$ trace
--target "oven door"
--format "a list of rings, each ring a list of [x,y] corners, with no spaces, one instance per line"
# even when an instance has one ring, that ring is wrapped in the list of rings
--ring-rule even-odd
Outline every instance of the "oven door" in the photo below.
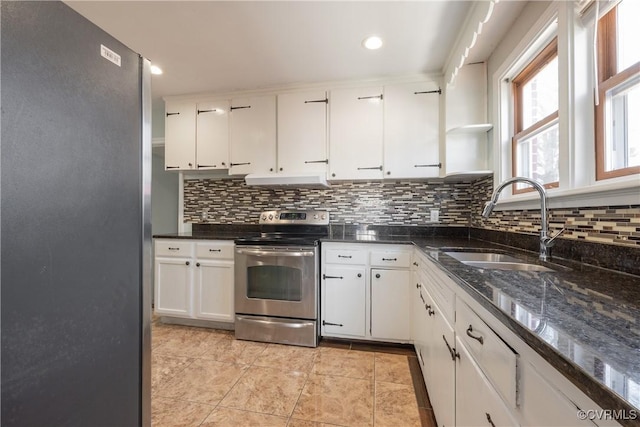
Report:
[[[307,319],[317,319],[318,270],[319,264],[317,247],[275,247],[253,246],[237,246],[235,252],[235,310],[237,314],[247,314]]]

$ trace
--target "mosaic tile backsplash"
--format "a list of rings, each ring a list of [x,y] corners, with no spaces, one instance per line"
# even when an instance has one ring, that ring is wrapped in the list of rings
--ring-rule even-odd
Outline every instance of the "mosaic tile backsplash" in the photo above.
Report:
[[[493,188],[493,178],[489,176],[472,182],[452,183],[415,181],[355,182],[334,183],[327,189],[271,188],[246,186],[244,179],[189,179],[184,181],[184,212],[185,222],[227,224],[257,224],[259,212],[268,209],[325,209],[330,211],[332,224],[356,224],[421,226],[435,225],[430,219],[430,209],[439,209],[439,225],[468,226],[497,231],[506,231],[525,234],[538,234],[540,227],[540,209],[513,211],[494,211],[490,218],[484,219],[480,215],[485,201],[490,198]],[[589,242],[622,245],[640,249],[640,205],[628,205],[550,210],[550,230],[554,234],[565,226],[562,238]]]

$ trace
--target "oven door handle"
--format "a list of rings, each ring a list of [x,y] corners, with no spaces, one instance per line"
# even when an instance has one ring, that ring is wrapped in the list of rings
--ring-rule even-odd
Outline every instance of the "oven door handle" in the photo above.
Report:
[[[293,257],[312,257],[316,254],[312,251],[283,251],[261,250],[237,249],[236,248],[236,252],[240,254],[255,256],[270,256]]]

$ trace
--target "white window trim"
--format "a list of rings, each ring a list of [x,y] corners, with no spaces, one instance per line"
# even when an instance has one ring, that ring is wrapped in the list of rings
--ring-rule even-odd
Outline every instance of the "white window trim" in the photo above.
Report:
[[[511,137],[513,133],[513,114],[511,86],[505,79],[516,75],[515,71],[520,69],[556,35],[558,39],[559,83],[560,180],[559,187],[547,191],[550,208],[557,208],[640,204],[640,176],[636,175],[597,181],[595,177],[595,145],[593,102],[584,102],[585,97],[593,101],[593,71],[588,67],[574,65],[577,57],[581,63],[592,64],[592,36],[580,18],[575,14],[573,2],[555,1],[549,6],[493,75],[494,122],[493,145],[494,187],[512,175]],[[534,209],[540,207],[537,193],[511,194],[511,188],[505,188],[496,209],[507,210]],[[558,23],[555,34],[548,30],[556,18]]]

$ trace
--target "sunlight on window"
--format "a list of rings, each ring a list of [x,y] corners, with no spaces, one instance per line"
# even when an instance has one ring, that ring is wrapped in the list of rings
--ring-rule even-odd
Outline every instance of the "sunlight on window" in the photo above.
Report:
[[[622,71],[632,65],[640,61],[640,43],[637,42],[640,40],[640,25],[638,25],[638,17],[640,17],[640,1],[634,0],[627,0],[621,2],[618,6],[618,47],[618,72]]]
[[[640,121],[636,119],[640,116],[640,75],[625,84],[615,87],[607,93],[607,128],[605,170],[613,170],[640,165]]]
[[[524,176],[543,183],[548,183],[557,182],[559,178],[558,161],[559,163],[559,127],[557,121],[550,126],[537,133],[518,141],[517,148],[517,172],[518,176]],[[528,185],[518,183],[517,189],[527,188]]]
[[[523,129],[527,129],[528,127],[552,113],[558,110],[558,59],[557,56],[547,64],[528,82],[523,87],[523,100],[522,104],[523,112]]]

